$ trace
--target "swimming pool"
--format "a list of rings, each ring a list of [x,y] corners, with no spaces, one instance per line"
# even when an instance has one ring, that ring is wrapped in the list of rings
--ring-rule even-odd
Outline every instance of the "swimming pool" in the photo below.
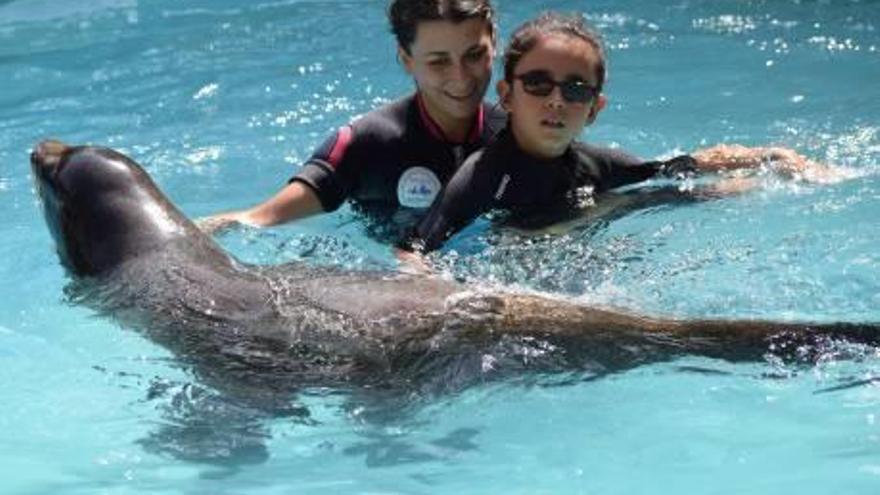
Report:
[[[383,401],[340,390],[307,390],[266,414],[212,392],[161,347],[65,299],[65,280],[31,190],[26,153],[43,136],[111,145],[135,156],[182,209],[193,217],[256,202],[280,186],[329,130],[411,88],[396,62],[379,1],[170,1],[104,0],[81,5],[59,0],[0,1],[0,229],[0,428],[0,489],[5,493],[779,493],[875,493],[880,480],[880,353],[877,348],[828,342],[819,348],[770,349],[763,362],[729,363],[694,356],[625,370],[590,369],[564,375],[518,377],[446,393]],[[852,179],[821,187],[762,175],[763,187],[748,194],[695,204],[653,207],[553,236],[524,238],[492,230],[482,221],[437,258],[457,275],[677,316],[757,317],[880,321],[880,219],[880,134],[876,84],[880,77],[880,14],[874,1],[686,1],[590,2],[589,18],[605,31],[610,49],[609,107],[584,137],[647,156],[665,155],[719,141],[749,144],[780,143],[845,167]],[[248,262],[271,263],[294,259],[360,268],[391,266],[388,249],[367,237],[353,213],[346,211],[271,231],[231,233],[220,240]],[[535,12],[526,2],[500,3],[502,35]],[[570,0],[544,3],[563,10],[583,7]]]

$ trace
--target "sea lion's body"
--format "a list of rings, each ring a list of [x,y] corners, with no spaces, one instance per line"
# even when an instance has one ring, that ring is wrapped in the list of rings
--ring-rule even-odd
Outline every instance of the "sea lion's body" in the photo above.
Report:
[[[541,356],[556,356],[542,362],[552,368],[582,362],[583,355],[601,356],[611,363],[643,360],[651,356],[698,352],[725,358],[758,357],[766,350],[766,339],[784,330],[800,333],[831,332],[873,338],[878,326],[871,324],[822,324],[651,318],[615,310],[589,307],[539,295],[489,292],[439,278],[403,274],[347,271],[296,264],[268,267],[247,266],[235,261],[170,203],[138,164],[117,152],[105,148],[71,147],[52,141],[39,144],[31,159],[48,224],[55,238],[61,260],[75,278],[81,300],[136,327],[209,375],[237,370],[247,377],[263,369],[303,385],[369,380],[436,371],[435,362],[455,356],[478,361],[502,347],[526,350],[510,361],[542,368]],[[483,371],[498,368],[497,360],[482,364]]]

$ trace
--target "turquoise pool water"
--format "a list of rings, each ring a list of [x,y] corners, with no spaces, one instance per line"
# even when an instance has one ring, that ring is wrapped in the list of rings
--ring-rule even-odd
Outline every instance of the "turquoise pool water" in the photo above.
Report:
[[[630,494],[646,493],[877,494],[880,481],[880,349],[831,341],[813,348],[772,349],[761,362],[731,363],[694,357],[607,373],[600,369],[559,376],[526,376],[466,388],[454,394],[416,396],[387,403],[336,390],[310,390],[289,399],[273,413],[251,410],[202,386],[166,350],[65,298],[66,280],[31,191],[27,154],[43,136],[115,146],[138,159],[182,210],[193,216],[254,203],[279,187],[331,129],[411,88],[397,64],[381,1],[274,1],[0,0],[0,419],[0,492],[20,494],[131,493],[543,493]],[[762,187],[740,196],[685,205],[651,207],[554,236],[525,238],[478,223],[435,259],[459,277],[521,286],[579,299],[670,315],[860,321],[880,321],[880,91],[880,5],[875,1],[559,1],[541,5],[566,10],[589,8],[588,17],[605,32],[610,50],[609,107],[584,137],[646,156],[662,156],[716,142],[794,146],[812,158],[841,165],[851,178],[828,186],[786,181],[768,173],[759,176]],[[387,249],[364,235],[363,224],[347,208],[335,214],[269,231],[232,232],[220,240],[240,258],[263,264],[299,259],[359,268],[393,266]],[[499,4],[502,35],[540,8],[528,1]]]

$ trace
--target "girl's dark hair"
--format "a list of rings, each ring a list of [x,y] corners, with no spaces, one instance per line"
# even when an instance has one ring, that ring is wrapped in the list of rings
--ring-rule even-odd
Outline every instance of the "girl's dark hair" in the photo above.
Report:
[[[581,39],[593,46],[597,54],[596,76],[598,89],[601,90],[605,80],[606,72],[606,59],[605,52],[600,35],[584,21],[583,15],[577,14],[563,14],[551,11],[543,13],[536,18],[521,25],[512,35],[509,43],[504,52],[504,78],[511,84],[515,75],[515,69],[522,57],[532,49],[542,37],[555,34],[561,34]]]
[[[392,32],[395,36],[399,45],[409,55],[411,46],[415,40],[418,24],[425,21],[432,21],[443,20],[458,23],[472,19],[482,19],[489,25],[490,33],[494,35],[494,10],[489,0],[392,0],[388,10],[388,16]]]

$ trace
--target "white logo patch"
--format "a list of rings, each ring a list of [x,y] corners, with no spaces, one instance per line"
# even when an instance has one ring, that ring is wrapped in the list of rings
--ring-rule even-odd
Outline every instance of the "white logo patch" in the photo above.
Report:
[[[401,176],[398,183],[397,193],[399,202],[402,206],[412,208],[425,208],[429,207],[441,189],[441,182],[437,177],[430,169],[419,166],[408,168]]]

